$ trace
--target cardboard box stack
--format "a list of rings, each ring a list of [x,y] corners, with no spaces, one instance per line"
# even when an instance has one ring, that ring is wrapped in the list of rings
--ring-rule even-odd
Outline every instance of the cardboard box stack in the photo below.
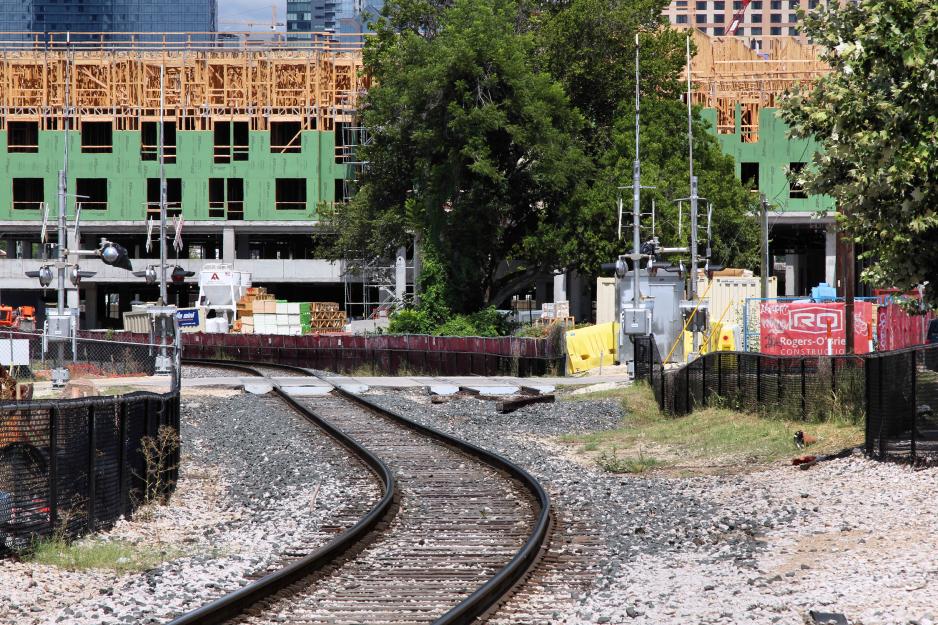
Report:
[[[249,298],[250,312],[242,312],[242,306],[239,301],[238,309],[242,333],[247,334],[298,335],[320,332],[341,332],[346,324],[346,316],[337,303],[303,302],[289,302],[285,300],[275,300],[273,295],[261,289],[261,293],[248,294],[242,299]]]
[[[273,301],[273,295],[268,293],[264,287],[253,287],[247,289],[246,293],[239,301],[237,305],[235,331],[239,331],[243,334],[251,334],[255,333],[255,315],[262,302]],[[238,321],[240,321],[240,329],[238,329]]]

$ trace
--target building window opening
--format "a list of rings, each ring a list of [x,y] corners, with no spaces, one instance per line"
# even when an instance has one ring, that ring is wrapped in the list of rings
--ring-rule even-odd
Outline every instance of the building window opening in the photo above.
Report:
[[[214,159],[216,163],[229,163],[233,161],[247,161],[249,156],[249,122],[214,121]]]
[[[171,217],[182,215],[182,182],[181,178],[166,178],[167,188],[167,216]],[[160,207],[160,178],[147,178],[147,216],[159,219]]]
[[[239,178],[224,179],[220,178],[210,178],[209,183],[209,217],[213,218],[243,221],[244,215],[244,188],[243,179]]]
[[[790,199],[806,199],[808,196],[801,181],[805,164],[804,162],[791,162],[789,168],[789,195]]]
[[[156,161],[158,158],[159,146],[159,122],[151,121],[145,121],[141,123],[141,159],[145,161]],[[164,122],[164,155],[165,163],[172,164],[176,162],[177,149],[176,144],[176,123],[174,122]]]
[[[14,178],[12,181],[12,199],[13,209],[20,210],[39,210],[44,201],[44,178]]]
[[[306,179],[302,178],[278,178],[276,181],[276,210],[306,210]]]
[[[296,154],[300,153],[302,149],[301,140],[301,132],[302,128],[301,123],[297,122],[270,122],[270,131],[271,153],[288,154]]]
[[[76,180],[77,202],[81,205],[83,210],[106,210],[108,202],[108,182],[106,178],[80,178]]]
[[[10,153],[38,153],[39,149],[38,143],[39,129],[39,125],[38,121],[31,122],[27,121],[11,121],[7,123],[7,151]]]
[[[741,162],[740,165],[741,170],[740,175],[741,182],[744,187],[750,190],[759,190],[759,162]]]
[[[746,143],[757,143],[759,139],[759,114],[760,108],[758,104],[752,103],[743,103],[740,118],[740,128],[741,142]]]
[[[86,121],[81,123],[81,151],[84,153],[111,153],[113,148],[113,133],[112,122],[90,122]]]

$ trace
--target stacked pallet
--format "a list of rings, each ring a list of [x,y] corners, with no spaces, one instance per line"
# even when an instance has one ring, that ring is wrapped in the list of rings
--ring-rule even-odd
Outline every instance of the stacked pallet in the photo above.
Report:
[[[241,317],[241,333],[248,334],[298,335],[322,332],[341,332],[346,324],[346,316],[337,303],[331,302],[289,302],[285,300],[274,300],[271,295],[262,299],[256,298],[252,303],[252,315]]]

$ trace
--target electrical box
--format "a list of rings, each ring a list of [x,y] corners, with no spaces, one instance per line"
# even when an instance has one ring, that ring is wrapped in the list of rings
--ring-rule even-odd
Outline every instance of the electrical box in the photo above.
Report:
[[[623,307],[621,311],[621,323],[622,333],[629,336],[638,335],[644,336],[651,333],[651,310],[644,308],[627,308]]]
[[[72,337],[73,321],[73,314],[67,313],[60,315],[56,313],[47,313],[47,332],[48,340],[52,342],[63,341],[70,341]]]
[[[702,301],[698,307],[696,303],[691,301],[682,301],[679,307],[686,323],[692,313],[693,317],[687,325],[687,331],[704,332],[709,332],[709,310],[706,301]],[[693,312],[696,307],[696,313]]]

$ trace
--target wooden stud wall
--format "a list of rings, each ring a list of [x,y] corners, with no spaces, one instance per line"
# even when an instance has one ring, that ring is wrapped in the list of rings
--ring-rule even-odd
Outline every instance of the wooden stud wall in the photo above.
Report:
[[[165,66],[166,119],[176,121],[180,129],[209,130],[214,118],[248,119],[255,130],[266,130],[269,118],[301,120],[304,129],[332,130],[336,122],[351,121],[360,96],[368,86],[360,53],[269,48],[244,50],[226,49],[190,51],[170,50],[10,50],[0,53],[0,129],[5,129],[7,119],[42,119],[45,130],[64,128],[66,81],[68,75],[73,129],[80,119],[113,119],[117,130],[137,130],[141,119],[156,119],[160,111],[160,68]]]

